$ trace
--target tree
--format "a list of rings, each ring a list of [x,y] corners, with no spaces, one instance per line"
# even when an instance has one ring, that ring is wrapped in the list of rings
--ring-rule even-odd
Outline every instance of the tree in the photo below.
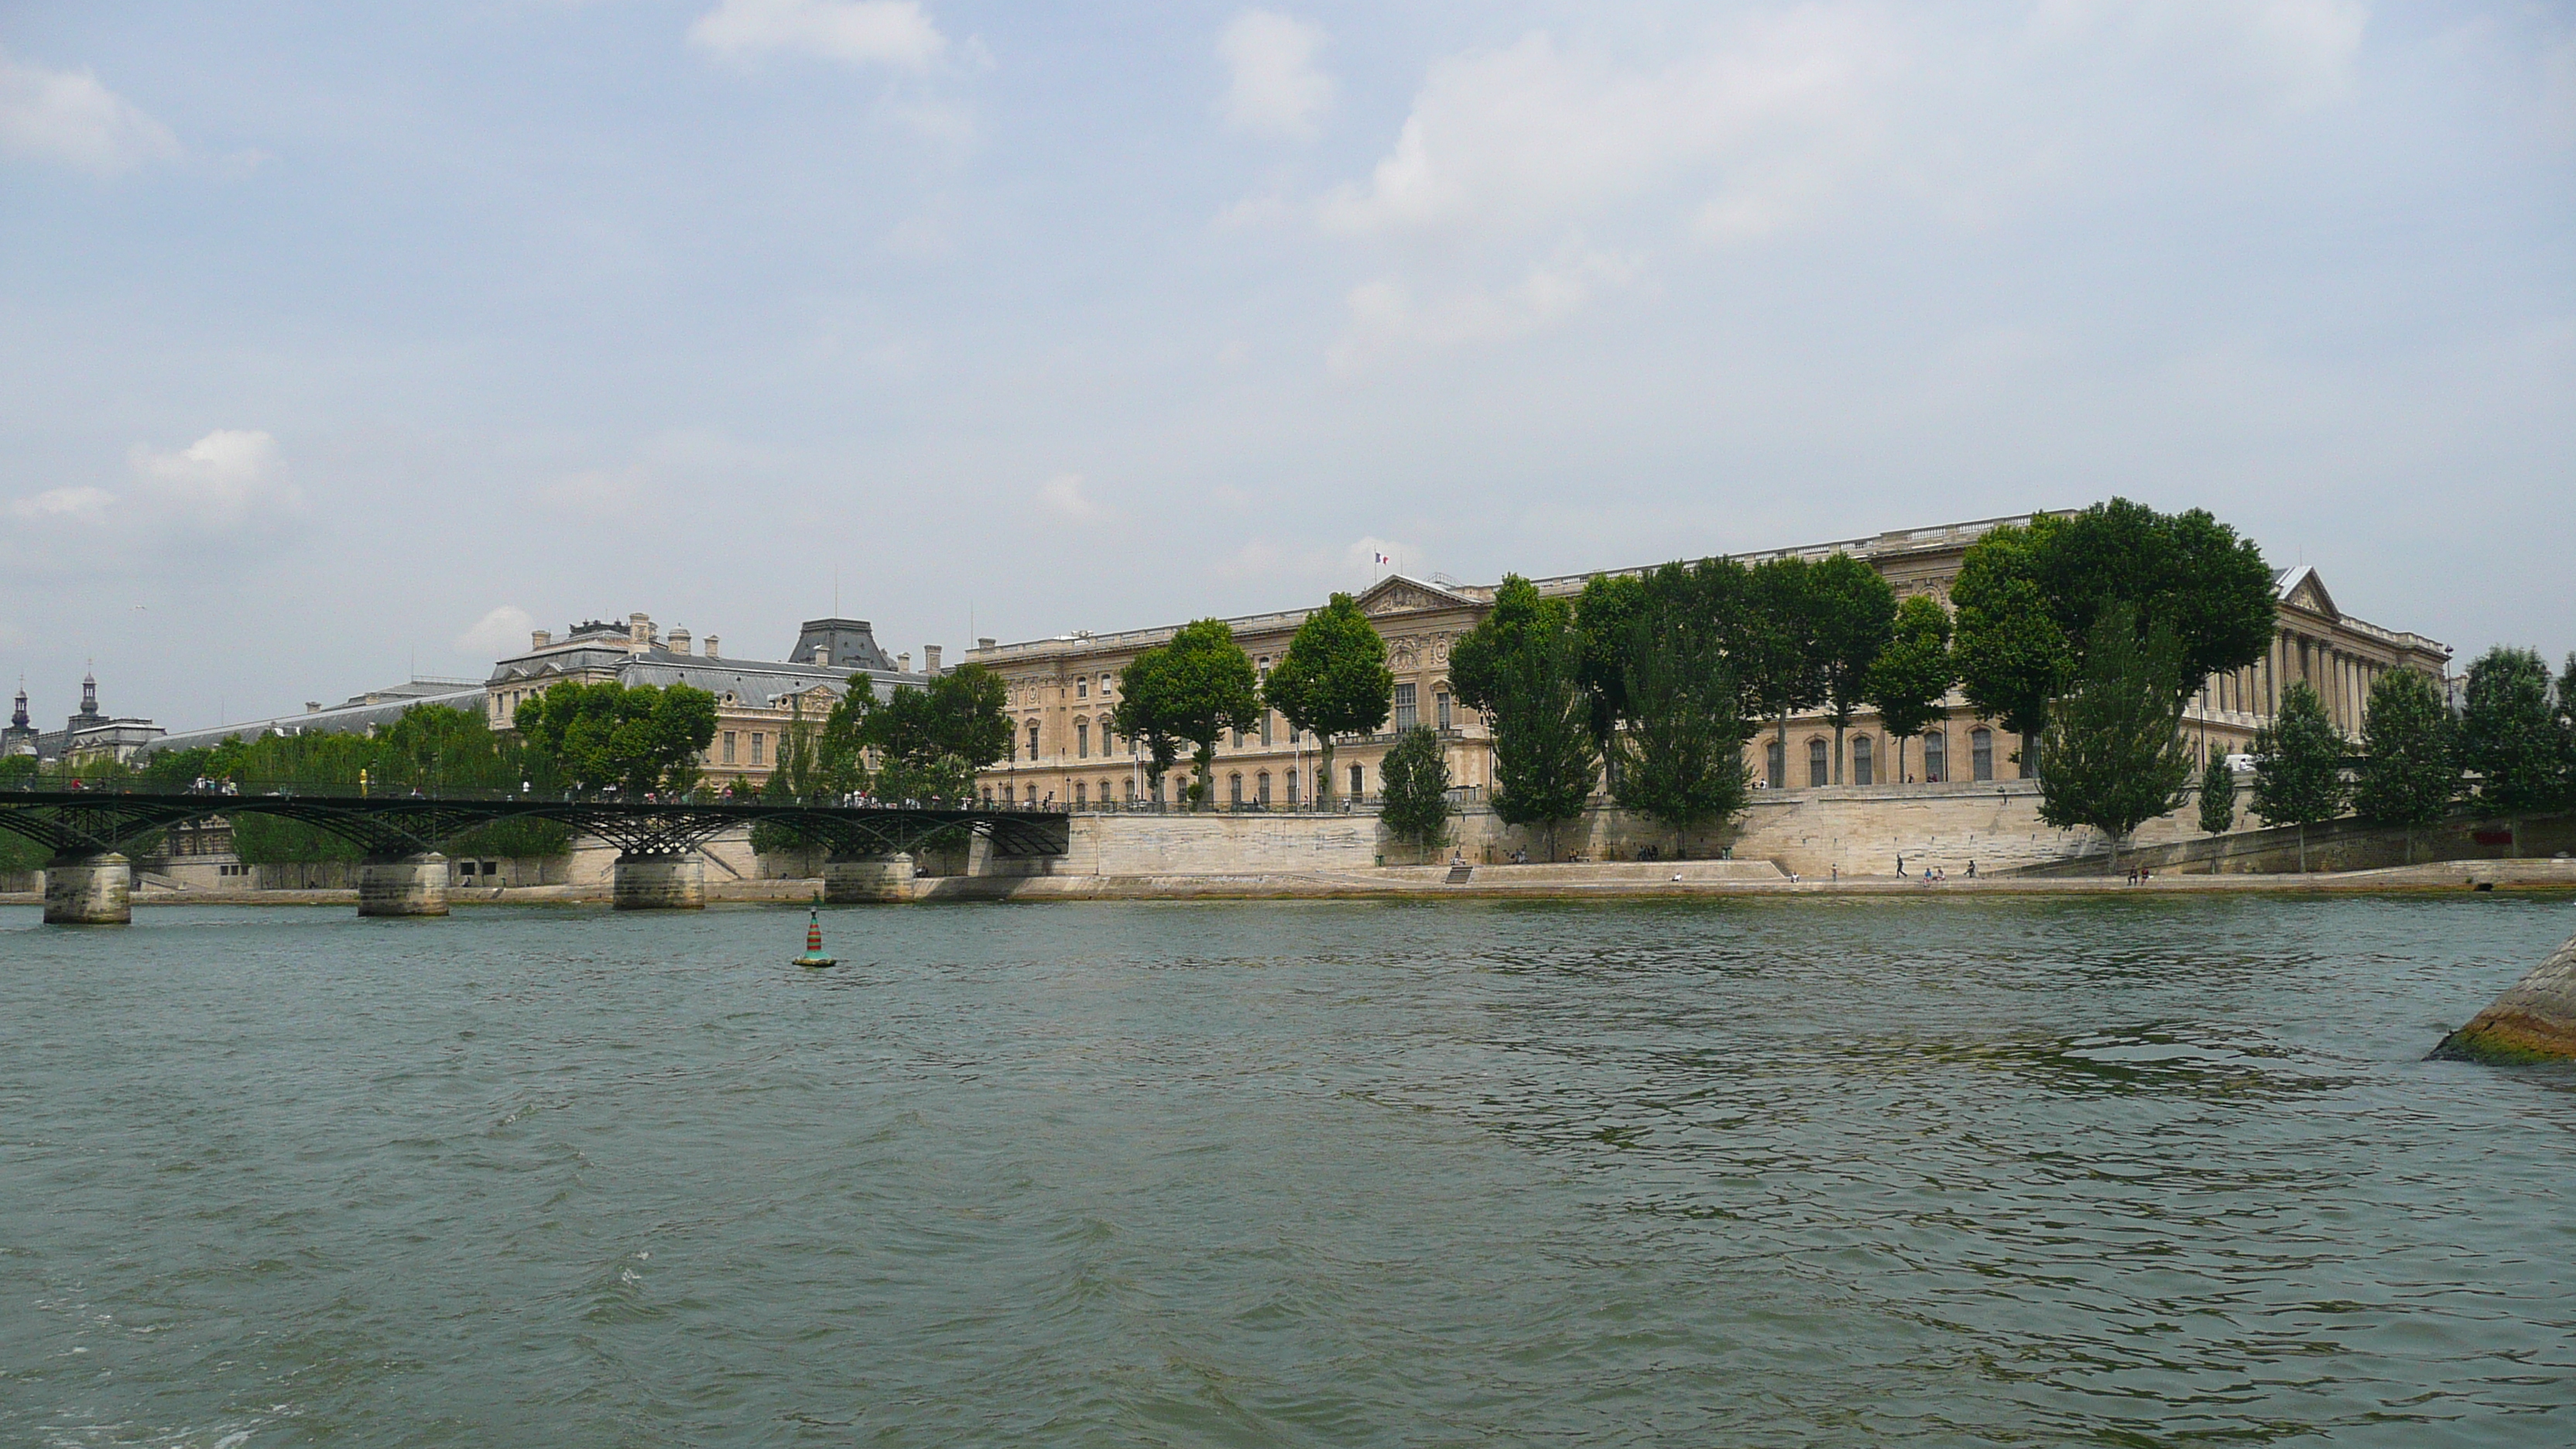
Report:
[[[1788,715],[1821,701],[1825,688],[1812,581],[1814,566],[1801,557],[1770,558],[1747,571],[1731,630],[1729,654],[1743,696],[1757,706],[1761,716],[1776,722],[1778,746],[1785,762]]]
[[[1329,804],[1335,736],[1375,732],[1389,716],[1394,680],[1387,665],[1384,641],[1350,594],[1338,592],[1304,620],[1262,687],[1265,702],[1285,718],[1293,731],[1314,731],[1319,741],[1321,781],[1314,793],[1318,807]]]
[[[2322,700],[2310,684],[2299,680],[2284,688],[2274,724],[2258,731],[2255,739],[2256,775],[2252,795],[2252,810],[2269,825],[2292,823],[2299,827],[2298,866],[2303,874],[2306,870],[2305,826],[2335,818],[2344,809],[2347,787],[2340,771],[2344,744],[2329,720]]]
[[[1234,641],[1230,629],[1222,620],[1204,619],[1180,627],[1167,644],[1143,652],[1122,677],[1122,700],[1112,717],[1120,732],[1146,742],[1158,765],[1152,776],[1158,785],[1170,741],[1192,744],[1195,779],[1189,791],[1193,805],[1204,804],[1210,795],[1217,742],[1227,729],[1242,731],[1257,728],[1262,710],[1258,679],[1251,660]]]
[[[1491,712],[1498,700],[1507,661],[1515,655],[1525,637],[1549,616],[1549,605],[1528,580],[1516,574],[1507,574],[1497,589],[1492,606],[1474,628],[1452,648],[1450,678],[1455,697],[1467,708]]]
[[[2039,556],[2051,519],[2042,517],[2029,526],[2002,525],[1990,530],[1965,552],[1949,593],[1956,615],[1952,652],[1961,690],[1972,707],[2021,736],[2026,747],[2046,724],[2048,704],[2074,674],[2074,649],[2041,583]]]
[[[1632,619],[1622,672],[1626,681],[1633,723],[1610,743],[1619,763],[1610,771],[1613,791],[1622,806],[1674,828],[1676,857],[1680,856],[1690,828],[1733,818],[1745,809],[1751,787],[1742,747],[1755,728],[1744,720],[1734,681],[1711,630],[1687,612],[1664,606]]]
[[[2363,757],[2354,798],[2356,813],[2366,820],[2408,829],[2408,861],[2412,863],[2415,830],[2442,819],[2459,791],[2459,771],[2454,742],[2455,725],[2441,691],[2429,677],[2413,670],[2397,669],[2381,675],[2371,688],[2363,728]]]
[[[2144,822],[2178,807],[2192,774],[2192,759],[2180,729],[2184,699],[2172,686],[2180,667],[2180,648],[2171,630],[2160,626],[2140,640],[2135,627],[2133,607],[2122,602],[2101,611],[2088,638],[2083,667],[2071,692],[2051,703],[2040,748],[2049,766],[2041,777],[2041,820],[2059,828],[2090,825],[2110,841],[2105,870],[2116,868],[2121,841]]]
[[[2223,754],[2213,754],[2201,775],[2197,824],[2205,833],[2213,835],[2227,832],[2234,827],[2237,801],[2237,787],[2234,773]]]
[[[1110,722],[1115,731],[1141,746],[1145,753],[1148,791],[1159,803],[1164,779],[1178,757],[1181,739],[1158,713],[1173,691],[1162,682],[1168,663],[1167,650],[1158,646],[1141,652],[1121,671],[1118,703],[1111,709]]]
[[[2508,818],[2556,809],[2567,796],[2567,754],[2559,712],[2551,707],[2549,670],[2535,651],[2497,646],[2471,664],[2465,683],[2465,707],[2458,726],[2459,762],[2478,778],[2478,806],[2490,818]]]
[[[900,684],[884,702],[864,709],[859,738],[878,755],[877,793],[888,798],[959,800],[972,797],[975,772],[1003,758],[1010,751],[1013,725],[1005,713],[1006,691],[1000,679],[981,666],[969,664],[931,681],[926,689]],[[851,697],[861,697],[855,684]]]
[[[1604,574],[1591,576],[1575,602],[1575,625],[1583,640],[1584,652],[1580,681],[1590,701],[1590,725],[1597,750],[1602,752],[1615,782],[1620,763],[1612,743],[1623,721],[1632,718],[1628,673],[1630,633],[1641,613],[1664,602],[1686,585],[1686,574],[1679,563],[1667,564],[1649,577]]]
[[[1844,784],[1844,740],[1851,718],[1867,700],[1874,666],[1892,639],[1897,606],[1893,590],[1876,570],[1845,553],[1837,553],[1810,567],[1806,587],[1820,688],[1827,715],[1835,730],[1833,783]]]
[[[1884,726],[1899,743],[1892,782],[1905,780],[1905,743],[1945,715],[1947,695],[1957,679],[1949,648],[1953,624],[1939,600],[1926,593],[1908,597],[1897,610],[1891,643],[1881,653],[1872,670],[1867,693]]]
[[[1599,763],[1590,728],[1589,703],[1580,684],[1582,641],[1562,600],[1549,600],[1517,631],[1508,651],[1493,660],[1491,707],[1495,757],[1494,810],[1507,824],[1544,826],[1550,860],[1555,859],[1556,829],[1561,822],[1579,816],[1597,782]]]
[[[1418,725],[1403,732],[1381,762],[1381,820],[1396,839],[1412,844],[1426,855],[1448,840],[1448,822],[1454,811],[1448,797],[1450,778],[1445,747],[1432,727]]]
[[[697,782],[699,759],[716,732],[716,701],[711,694],[687,685],[627,687],[611,680],[594,683],[565,682],[522,702],[513,717],[516,729],[534,751],[550,760],[568,785],[584,791],[620,788],[632,795],[661,791],[685,793]]]

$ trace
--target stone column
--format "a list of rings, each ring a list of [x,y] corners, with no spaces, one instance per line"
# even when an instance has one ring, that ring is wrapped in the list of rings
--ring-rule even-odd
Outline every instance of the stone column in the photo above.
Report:
[[[833,858],[824,864],[825,900],[830,903],[898,903],[911,901],[915,862],[908,853],[882,856]]]
[[[395,856],[370,856],[361,862],[358,874],[358,914],[363,917],[442,917],[449,914],[448,893],[450,862],[442,853],[430,852]]]
[[[612,905],[617,910],[702,909],[705,903],[705,863],[702,853],[695,851],[645,855],[621,854],[613,865]]]
[[[56,856],[45,869],[43,923],[74,925],[131,923],[131,870],[128,858],[118,853],[82,857]]]

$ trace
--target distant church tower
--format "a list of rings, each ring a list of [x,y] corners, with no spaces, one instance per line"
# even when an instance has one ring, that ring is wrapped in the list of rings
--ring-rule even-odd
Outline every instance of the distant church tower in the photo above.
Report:
[[[30,721],[28,697],[22,684],[15,697],[13,713],[8,727],[0,732],[0,756],[37,753],[37,732]]]
[[[99,709],[97,698],[97,684],[93,673],[86,673],[82,682],[81,708],[79,712],[71,717],[67,723],[67,732],[76,732],[83,729],[108,723]]]

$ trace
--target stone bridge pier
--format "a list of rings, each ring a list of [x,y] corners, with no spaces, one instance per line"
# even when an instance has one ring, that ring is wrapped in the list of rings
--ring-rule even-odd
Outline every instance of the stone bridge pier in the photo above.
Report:
[[[887,855],[830,858],[824,865],[824,898],[829,904],[910,902],[916,864],[910,854],[898,853]]]
[[[441,917],[449,915],[448,890],[450,863],[445,855],[433,852],[398,855],[371,855],[361,862],[358,874],[358,914],[363,917]]]
[[[100,924],[130,924],[132,876],[129,859],[122,854],[108,853],[88,856],[56,856],[46,865],[43,918],[45,924],[89,925]]]
[[[703,854],[695,849],[681,852],[621,854],[613,864],[612,907],[618,910],[701,909],[705,906],[705,862]]]

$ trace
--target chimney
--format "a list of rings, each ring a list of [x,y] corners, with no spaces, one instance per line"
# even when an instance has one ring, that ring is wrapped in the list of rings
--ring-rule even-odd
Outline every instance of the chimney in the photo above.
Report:
[[[989,651],[997,647],[997,639],[990,637],[978,637],[977,642],[978,651]]]
[[[541,650],[549,646],[551,642],[551,631],[541,629],[532,631],[531,638],[531,651]]]
[[[824,667],[830,664],[830,651],[828,645],[819,644],[813,647],[811,661],[815,667]]]
[[[925,644],[923,651],[926,675],[932,678],[938,677],[941,671],[942,646],[934,644]]]
[[[685,627],[675,626],[669,636],[669,647],[673,653],[684,656],[690,654],[691,650],[692,635]]]
[[[630,613],[629,628],[629,646],[631,652],[642,653],[653,640],[653,627],[648,615],[642,612]]]
[[[901,672],[910,673],[912,668],[912,655],[908,651],[898,655],[898,665]]]
[[[323,706],[319,701],[306,701],[305,707],[308,714],[320,712]]]
[[[705,639],[704,656],[710,658],[716,658],[719,654],[719,636],[710,635]]]

